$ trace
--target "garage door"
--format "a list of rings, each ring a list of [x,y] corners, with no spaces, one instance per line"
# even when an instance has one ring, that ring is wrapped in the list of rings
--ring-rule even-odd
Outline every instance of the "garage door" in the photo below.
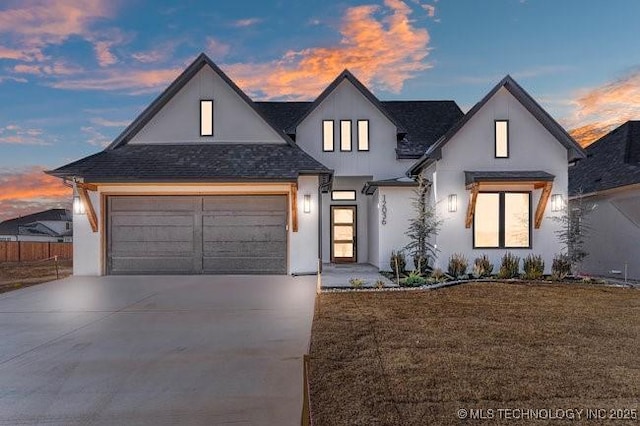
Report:
[[[283,195],[266,195],[262,196],[112,196],[108,198],[108,240],[107,251],[108,273],[115,274],[286,274],[287,234],[286,230],[287,210],[287,197]]]

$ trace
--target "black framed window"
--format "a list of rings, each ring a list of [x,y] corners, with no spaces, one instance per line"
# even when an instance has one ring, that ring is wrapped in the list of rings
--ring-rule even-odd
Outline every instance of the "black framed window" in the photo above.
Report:
[[[323,140],[323,151],[328,152],[334,151],[334,120],[323,120],[322,128]]]
[[[531,192],[481,192],[477,195],[474,217],[473,248],[531,248]]]
[[[363,119],[361,120],[357,120],[357,127],[358,147],[358,151],[369,151],[369,120]]]
[[[200,136],[213,136],[214,124],[213,115],[214,117],[213,100],[200,100]]]
[[[356,191],[354,190],[335,190],[331,192],[331,199],[334,201],[352,201],[356,199]]]
[[[509,158],[509,124],[508,120],[495,120],[494,124],[495,144],[495,158]]]
[[[340,151],[352,151],[352,124],[351,120],[340,120]]]

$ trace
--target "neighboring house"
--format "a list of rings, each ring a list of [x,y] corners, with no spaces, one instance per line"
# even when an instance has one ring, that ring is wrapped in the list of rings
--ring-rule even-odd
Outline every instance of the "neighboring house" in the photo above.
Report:
[[[580,267],[582,272],[599,275],[623,277],[626,269],[628,278],[640,279],[640,121],[628,121],[586,148],[588,157],[569,169],[571,203],[577,203],[579,197],[587,207],[594,208],[585,217],[586,230],[585,248],[589,255]]]
[[[456,192],[461,203],[465,200],[465,170],[472,188],[514,188],[507,183],[487,187],[486,171],[498,170],[515,174],[516,190],[530,194],[528,208],[536,204],[543,187],[567,197],[567,162],[584,155],[575,142],[508,77],[483,103],[464,116],[454,101],[380,101],[350,73],[344,70],[313,102],[253,102],[203,53],[104,151],[49,172],[74,184],[87,213],[75,217],[74,273],[95,275],[145,273],[258,273],[297,274],[315,272],[319,262],[369,263],[388,270],[390,253],[407,245],[405,230],[414,213],[410,202],[416,183],[406,172],[426,170],[436,200]],[[463,207],[455,214],[447,214],[439,245],[445,257],[456,250],[473,256],[471,231],[465,226]],[[559,248],[548,220],[526,240],[531,249],[517,252],[539,252],[549,259]],[[493,119],[510,119],[509,158],[496,160],[493,149]],[[480,194],[483,218],[492,200]],[[509,202],[522,210],[522,194]],[[433,178],[434,167],[439,167],[438,182]],[[546,197],[540,206],[547,211]]]
[[[562,214],[561,208],[568,197],[568,165],[586,156],[584,151],[551,116],[543,109],[508,75],[499,83],[436,143],[429,147],[423,158],[409,170],[412,177],[420,173],[431,182],[430,199],[443,225],[434,242],[439,250],[437,265],[445,269],[451,254],[463,254],[472,265],[475,258],[487,253],[497,272],[502,255],[508,251],[522,258],[532,253],[543,256],[546,272],[550,272],[553,256],[562,250],[557,233],[561,224],[551,218]]]
[[[0,223],[0,241],[20,241],[43,242],[72,242],[73,229],[72,228],[72,215],[70,211],[63,209],[50,209],[43,211],[12,219],[6,220]]]

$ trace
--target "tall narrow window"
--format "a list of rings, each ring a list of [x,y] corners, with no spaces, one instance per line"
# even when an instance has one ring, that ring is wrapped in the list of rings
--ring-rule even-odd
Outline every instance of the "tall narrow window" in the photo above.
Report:
[[[509,157],[509,141],[508,120],[495,120],[495,158],[505,158]]]
[[[340,120],[340,147],[341,151],[352,151],[352,139],[351,124],[351,120]]]
[[[506,192],[504,193],[479,193],[476,202],[474,218],[474,248],[529,248],[531,244],[531,194],[527,192]]]
[[[358,151],[369,151],[369,120],[357,120],[358,144]]]
[[[213,100],[200,100],[200,122],[201,126],[200,133],[201,136],[213,136]]]
[[[323,136],[323,151],[327,152],[334,151],[334,120],[323,120],[323,130],[322,128]]]

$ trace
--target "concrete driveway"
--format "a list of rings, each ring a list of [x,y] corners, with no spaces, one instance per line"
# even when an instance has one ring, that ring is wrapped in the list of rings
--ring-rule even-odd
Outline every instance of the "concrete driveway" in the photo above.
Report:
[[[0,295],[0,424],[182,425],[213,424],[254,425],[299,425],[302,403],[302,356],[308,348],[315,295],[315,277],[257,276],[128,277],[74,277]]]

